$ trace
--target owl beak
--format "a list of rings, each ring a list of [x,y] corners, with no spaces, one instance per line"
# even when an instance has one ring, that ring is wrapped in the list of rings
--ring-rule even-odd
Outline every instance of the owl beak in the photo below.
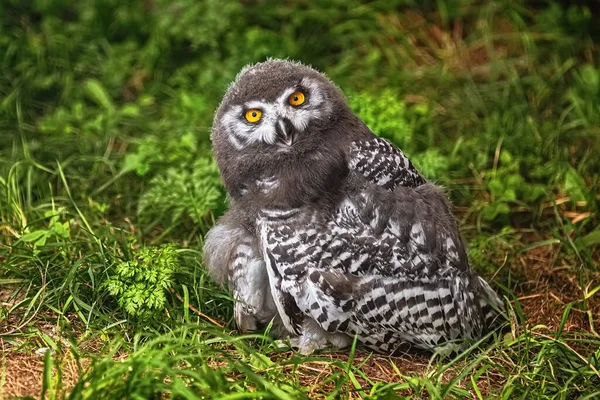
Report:
[[[289,119],[285,118],[280,118],[276,121],[275,128],[276,134],[278,141],[290,147],[294,142],[295,138],[295,128]]]

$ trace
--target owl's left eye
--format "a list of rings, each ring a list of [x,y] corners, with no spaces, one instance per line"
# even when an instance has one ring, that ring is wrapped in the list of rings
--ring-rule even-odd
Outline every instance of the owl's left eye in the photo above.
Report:
[[[262,116],[262,112],[260,110],[256,109],[249,109],[251,110],[247,110],[245,114],[245,118],[248,122],[252,123],[256,123],[260,120]]]
[[[288,101],[290,105],[294,106],[298,106],[302,105],[305,101],[305,94],[299,91],[296,91],[290,95]]]

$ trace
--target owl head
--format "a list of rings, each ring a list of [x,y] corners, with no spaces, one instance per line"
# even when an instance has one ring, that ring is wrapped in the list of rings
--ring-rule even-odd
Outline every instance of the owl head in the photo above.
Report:
[[[309,162],[317,166],[327,159],[339,156],[336,148],[349,139],[348,130],[343,126],[360,124],[350,111],[344,96],[337,86],[324,75],[310,67],[294,61],[270,59],[270,60],[243,68],[227,91],[215,115],[211,137],[216,158],[224,182],[231,195],[236,196],[244,185],[253,180],[268,176],[275,172],[288,171],[289,175],[306,173],[311,174]]]

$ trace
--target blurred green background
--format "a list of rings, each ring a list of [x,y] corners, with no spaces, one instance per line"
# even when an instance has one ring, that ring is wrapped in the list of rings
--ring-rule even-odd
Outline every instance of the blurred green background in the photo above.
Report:
[[[213,319],[233,329],[230,297],[207,277],[201,261],[202,237],[225,209],[225,196],[211,152],[209,136],[214,111],[231,80],[244,65],[272,57],[297,59],[327,73],[345,91],[350,105],[374,132],[395,142],[427,177],[449,188],[474,267],[510,299],[553,290],[570,309],[561,319],[562,308],[537,314],[537,323],[548,325],[551,332],[562,332],[572,308],[579,310],[575,331],[596,332],[598,278],[600,138],[600,69],[598,51],[600,7],[584,1],[455,0],[326,1],[106,0],[1,0],[0,7],[0,279],[9,300],[0,306],[0,323],[6,322],[5,336],[27,351],[57,339],[42,335],[37,322],[47,319],[78,337],[102,331],[104,343],[119,335],[127,346],[135,335],[159,335],[186,324]],[[517,303],[517,321],[525,325],[527,307]],[[569,365],[570,375],[584,382],[585,374]],[[530,362],[517,348],[518,362]],[[557,394],[563,386],[572,387],[555,379]]]

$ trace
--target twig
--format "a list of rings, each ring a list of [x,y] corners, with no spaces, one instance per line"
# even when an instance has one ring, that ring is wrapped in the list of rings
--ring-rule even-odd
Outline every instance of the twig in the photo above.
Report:
[[[535,298],[543,296],[543,294],[534,294],[532,295],[528,295],[517,298],[518,301],[522,301],[523,300]]]
[[[551,291],[550,290],[549,295],[560,304],[564,305],[564,302],[555,294]]]
[[[501,270],[506,265],[508,257],[508,253],[505,253],[505,257],[503,262],[501,266],[497,269],[490,279],[490,281],[493,281]]]
[[[188,308],[193,312],[209,321],[220,328],[224,328],[224,324],[218,322],[212,318],[203,313],[194,307],[192,305],[188,304]],[[175,295],[177,299],[184,303],[184,301],[182,297],[177,293],[175,291],[173,288],[169,288],[170,292]]]

